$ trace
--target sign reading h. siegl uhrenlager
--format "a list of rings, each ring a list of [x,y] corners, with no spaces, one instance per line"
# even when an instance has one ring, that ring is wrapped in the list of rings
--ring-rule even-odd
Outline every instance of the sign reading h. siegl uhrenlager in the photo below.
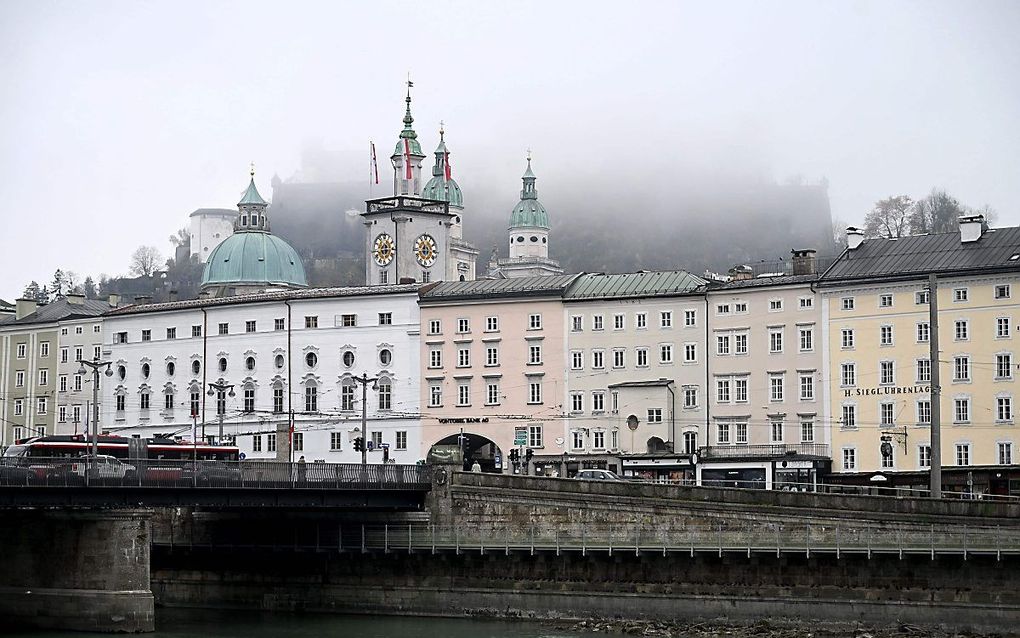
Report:
[[[844,397],[865,396],[895,395],[906,394],[926,394],[931,392],[931,385],[918,385],[909,386],[882,386],[866,388],[844,389]]]

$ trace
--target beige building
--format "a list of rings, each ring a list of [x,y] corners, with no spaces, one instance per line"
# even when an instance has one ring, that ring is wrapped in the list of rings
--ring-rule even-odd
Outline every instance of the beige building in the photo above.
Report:
[[[0,419],[4,425],[0,432],[0,445],[5,447],[22,438],[50,435],[58,431],[59,380],[62,368],[60,356],[61,338],[61,322],[80,318],[97,317],[110,308],[106,301],[86,300],[80,296],[72,295],[42,306],[33,300],[18,299],[15,316],[7,315],[0,321]]]
[[[820,334],[821,312],[812,286],[816,280],[814,251],[794,251],[793,275],[755,277],[737,269],[732,280],[708,291],[708,372],[711,417],[708,436],[698,464],[698,484],[811,490],[829,470],[829,434],[822,417],[826,387]]]
[[[442,282],[421,292],[421,402],[423,453],[427,453],[435,446],[461,447],[468,467],[477,461],[485,471],[513,471],[508,461],[510,449],[529,450],[537,456],[563,453],[564,339],[565,328],[562,295],[578,275],[563,275],[457,282]]]
[[[562,400],[567,414],[562,435],[565,461],[559,475],[570,476],[584,468],[608,469],[632,477],[683,482],[695,480],[690,456],[696,453],[705,429],[705,280],[683,271],[581,275],[564,295],[567,335],[566,352],[567,382]]]
[[[960,232],[889,239],[865,239],[852,230],[848,249],[819,281],[828,359],[826,363],[830,400],[826,419],[831,421],[834,481],[867,485],[927,488],[931,464],[932,380],[929,350],[930,336],[928,274],[937,275],[941,445],[944,487],[949,491],[991,492],[997,494],[1020,493],[1020,471],[1016,459],[1018,438],[1014,413],[1017,387],[1015,342],[1020,310],[1020,228],[985,229],[982,217],[961,218]]]

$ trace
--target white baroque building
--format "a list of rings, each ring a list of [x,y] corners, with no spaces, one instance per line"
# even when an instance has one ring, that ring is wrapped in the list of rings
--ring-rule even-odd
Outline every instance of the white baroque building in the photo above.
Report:
[[[367,439],[373,443],[369,463],[383,462],[383,443],[390,462],[414,463],[421,458],[419,395],[419,332],[418,285],[386,286],[303,289],[123,307],[106,316],[103,333],[103,359],[112,362],[113,377],[103,379],[104,429],[114,434],[147,436],[163,433],[190,441],[192,428],[208,440],[219,439],[222,422],[224,442],[235,441],[247,458],[359,463],[361,455],[353,450],[353,439],[361,434],[362,386],[353,379],[367,374]],[[209,393],[213,383],[234,387]]]

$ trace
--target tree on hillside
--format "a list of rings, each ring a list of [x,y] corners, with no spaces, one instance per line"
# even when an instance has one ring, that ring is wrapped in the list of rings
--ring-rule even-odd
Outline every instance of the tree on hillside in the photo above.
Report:
[[[187,227],[183,227],[174,234],[170,235],[169,240],[172,246],[179,247],[190,243],[190,234]]]
[[[82,292],[86,298],[91,299],[97,298],[97,288],[95,283],[91,276],[87,276],[84,281],[82,285]]]
[[[65,276],[62,270],[58,268],[53,275],[53,279],[50,285],[50,291],[54,296],[55,299],[64,296],[66,287]]]
[[[38,300],[41,292],[39,284],[33,279],[24,289],[21,298],[25,299]]]
[[[877,202],[872,210],[866,215],[864,223],[864,232],[866,237],[875,238],[879,237],[890,238],[899,238],[907,235],[910,228],[909,220],[915,205],[912,199],[906,195],[899,195],[886,198]]]
[[[958,230],[958,217],[966,212],[965,208],[958,201],[943,190],[933,189],[930,194],[916,203],[909,219],[910,230],[911,234],[936,233],[943,233]]]
[[[149,277],[153,275],[162,261],[162,257],[159,251],[155,247],[143,245],[137,248],[131,256],[130,272],[136,276],[140,276]]]

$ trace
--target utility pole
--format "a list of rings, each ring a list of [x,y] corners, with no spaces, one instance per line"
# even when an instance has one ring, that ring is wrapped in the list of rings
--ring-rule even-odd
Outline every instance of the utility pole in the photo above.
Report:
[[[92,437],[91,456],[90,463],[86,466],[89,470],[86,481],[88,483],[90,478],[95,474],[96,457],[98,453],[99,405],[98,398],[100,369],[105,367],[104,374],[108,377],[112,377],[113,373],[110,361],[102,362],[98,356],[92,361],[80,359],[78,361],[80,365],[78,374],[82,375],[86,374],[86,366],[93,371],[93,410]]]
[[[377,377],[369,378],[366,372],[360,377],[356,376],[352,377],[354,381],[362,385],[362,418],[361,429],[362,437],[361,462],[363,466],[367,466],[367,446],[368,442],[367,431],[367,394],[368,384],[372,383],[372,390],[379,389],[376,383]]]
[[[931,373],[930,378],[931,421],[930,428],[930,490],[932,498],[942,499],[942,485],[941,434],[940,430],[941,420],[941,395],[939,365],[939,328],[937,295],[938,293],[936,276],[930,273],[928,282],[929,308],[929,342],[930,346],[929,357]]]
[[[232,398],[236,396],[234,389],[235,385],[217,382],[209,382],[208,396],[217,396],[217,411],[219,428],[218,429],[218,439],[217,444],[223,445],[224,430],[225,404],[225,396],[222,400],[222,406],[220,396],[229,390],[228,396]]]

